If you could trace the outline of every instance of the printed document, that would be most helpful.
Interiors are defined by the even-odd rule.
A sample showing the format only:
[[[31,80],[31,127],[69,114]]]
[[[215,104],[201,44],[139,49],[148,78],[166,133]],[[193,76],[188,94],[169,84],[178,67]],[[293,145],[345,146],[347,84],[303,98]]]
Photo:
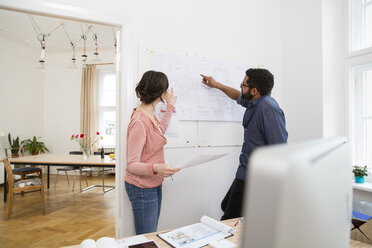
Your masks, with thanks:
[[[202,222],[186,226],[167,232],[158,235],[158,236],[173,247],[176,248],[196,248],[204,246],[214,241],[223,239],[227,237],[232,236],[233,232],[233,228],[226,225],[207,216],[203,216],[200,221]]]
[[[198,154],[190,156],[180,159],[180,162],[174,165],[173,167],[176,168],[186,168],[191,167],[212,161],[228,155],[228,153],[224,153],[224,154],[211,155],[205,154]]]

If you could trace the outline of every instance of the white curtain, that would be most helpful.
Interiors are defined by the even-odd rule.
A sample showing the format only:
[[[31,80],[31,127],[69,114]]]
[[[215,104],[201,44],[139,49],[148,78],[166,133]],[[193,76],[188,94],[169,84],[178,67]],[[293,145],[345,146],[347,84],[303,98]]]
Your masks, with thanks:
[[[82,72],[81,96],[80,119],[80,133],[86,133],[88,136],[93,137],[96,135],[97,129],[97,86],[96,69],[96,65],[87,65]],[[97,150],[97,144],[94,145],[93,150]]]

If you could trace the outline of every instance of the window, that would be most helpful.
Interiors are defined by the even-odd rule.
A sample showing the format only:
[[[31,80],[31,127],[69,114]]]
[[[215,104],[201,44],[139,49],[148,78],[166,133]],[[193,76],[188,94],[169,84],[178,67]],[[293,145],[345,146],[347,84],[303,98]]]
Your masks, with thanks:
[[[351,30],[350,35],[351,40],[351,51],[355,51],[367,48],[372,46],[372,0],[350,0],[351,8]]]
[[[349,95],[350,112],[349,117],[350,130],[351,157],[353,164],[364,165],[372,165],[372,49],[367,49],[372,47],[372,0],[349,0],[349,15],[351,31],[348,34],[348,38],[351,42],[351,52],[361,50],[346,57],[345,61],[348,66],[348,72],[350,80]]]
[[[105,147],[110,148],[115,147],[115,141],[116,119],[116,74],[114,69],[99,69],[98,72],[98,129],[103,138],[100,142],[99,147]]]
[[[354,163],[363,165],[366,164],[372,164],[372,95],[372,64],[367,64],[369,65],[359,66],[354,68],[355,87],[355,91],[353,115],[353,131],[354,135],[353,139],[355,145],[353,147]]]

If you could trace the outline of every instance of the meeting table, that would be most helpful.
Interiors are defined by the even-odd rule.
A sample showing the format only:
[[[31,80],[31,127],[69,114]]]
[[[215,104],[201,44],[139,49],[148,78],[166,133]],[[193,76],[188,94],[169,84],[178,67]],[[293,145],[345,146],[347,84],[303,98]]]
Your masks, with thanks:
[[[40,154],[38,155],[22,156],[15,158],[8,158],[10,164],[17,165],[26,165],[43,166],[47,166],[47,187],[50,188],[50,166],[72,166],[81,168],[84,167],[92,167],[115,168],[115,160],[112,160],[108,155],[101,159],[100,155],[92,155],[85,159],[84,160],[83,155],[54,154]],[[4,166],[4,203],[7,199],[7,174]],[[109,187],[114,188],[114,186],[108,186],[103,185],[103,187]],[[102,185],[93,185],[89,187],[98,186],[102,187]]]

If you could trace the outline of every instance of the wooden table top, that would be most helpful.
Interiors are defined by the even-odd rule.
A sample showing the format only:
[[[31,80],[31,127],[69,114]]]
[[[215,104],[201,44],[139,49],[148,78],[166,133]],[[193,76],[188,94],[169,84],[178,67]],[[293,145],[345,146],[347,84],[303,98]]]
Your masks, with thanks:
[[[243,225],[241,224],[235,227],[234,226],[234,224],[240,219],[238,218],[234,218],[236,219],[231,219],[223,221],[221,222],[229,226],[234,228],[234,234],[233,236],[227,238],[227,240],[237,245],[237,248],[241,247],[241,238],[243,229]],[[161,232],[156,232],[152,233],[144,234],[145,237],[150,240],[154,240],[158,245],[161,248],[167,248],[171,247],[171,246],[158,237],[157,234],[162,233],[167,231],[159,231]],[[350,248],[372,248],[372,245],[353,240],[350,240]],[[64,247],[65,248],[78,248],[81,246],[79,245],[74,245],[76,246],[72,246]],[[210,248],[211,246],[209,245],[207,246],[203,246]]]
[[[22,164],[55,165],[103,165],[115,167],[115,160],[112,160],[107,154],[103,160],[99,155],[92,155],[87,159],[83,159],[82,155],[55,154],[38,154],[40,155],[21,156],[17,158],[8,158],[10,163],[15,164]]]

